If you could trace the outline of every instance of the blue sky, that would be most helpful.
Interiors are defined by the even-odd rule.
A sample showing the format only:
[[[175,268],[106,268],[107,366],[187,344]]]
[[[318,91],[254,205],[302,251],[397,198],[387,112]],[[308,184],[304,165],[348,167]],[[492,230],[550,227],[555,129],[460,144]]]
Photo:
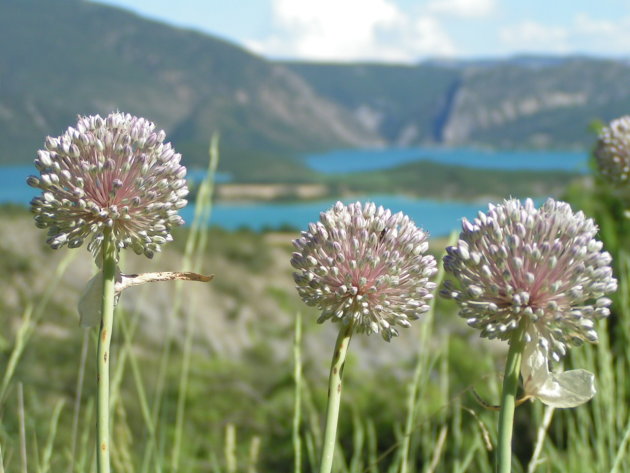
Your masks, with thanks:
[[[500,57],[522,53],[565,54],[582,54],[630,58],[630,0],[178,0],[97,0],[102,3],[125,7],[142,15],[176,25],[195,29],[227,39],[268,58],[339,61],[374,61],[411,63],[428,58],[443,57],[465,58]]]

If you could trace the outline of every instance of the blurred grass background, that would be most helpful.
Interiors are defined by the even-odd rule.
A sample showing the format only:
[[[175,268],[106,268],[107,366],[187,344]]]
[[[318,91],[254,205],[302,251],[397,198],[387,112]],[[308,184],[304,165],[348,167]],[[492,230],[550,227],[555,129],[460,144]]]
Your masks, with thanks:
[[[317,467],[326,394],[326,375],[336,332],[332,324],[316,325],[317,313],[300,301],[293,287],[290,264],[291,242],[297,233],[227,231],[193,225],[175,232],[175,240],[153,262],[127,254],[121,264],[123,272],[190,270],[216,274],[211,284],[156,284],[125,291],[118,306],[112,352],[113,402],[113,465],[116,472],[315,472]],[[484,407],[471,392],[472,387],[486,402],[497,405],[505,344],[483,340],[458,317],[452,302],[438,300],[433,314],[419,321],[389,344],[377,337],[354,337],[345,376],[336,467],[338,472],[491,472],[497,413]],[[79,328],[76,306],[81,290],[94,271],[86,250],[54,251],[45,246],[43,233],[36,229],[27,210],[6,205],[0,209],[0,261],[2,329],[0,333],[0,472],[94,472],[95,331]],[[620,288],[615,296],[612,316],[599,324],[600,344],[571,350],[565,365],[588,369],[597,375],[598,393],[590,403],[577,409],[548,411],[539,403],[527,403],[516,410],[514,472],[629,472],[630,328],[628,221],[624,216],[627,200],[595,178],[577,180],[566,191],[565,199],[597,220],[606,249],[612,253]],[[199,216],[210,210],[211,181],[198,191]],[[440,258],[447,239],[434,239],[431,250]]]

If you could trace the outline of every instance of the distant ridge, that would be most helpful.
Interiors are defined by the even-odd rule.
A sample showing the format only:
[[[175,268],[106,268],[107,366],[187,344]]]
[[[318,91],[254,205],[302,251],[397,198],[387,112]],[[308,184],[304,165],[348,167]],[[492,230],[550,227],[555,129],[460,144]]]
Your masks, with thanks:
[[[0,5],[0,163],[30,163],[47,134],[59,134],[81,114],[106,113],[117,109],[148,117],[164,128],[189,165],[201,165],[206,162],[209,137],[214,131],[221,133],[222,169],[244,180],[303,179],[310,174],[293,156],[300,153],[352,147],[434,145],[515,148],[586,148],[594,141],[587,129],[592,120],[608,120],[630,112],[630,66],[627,61],[580,57],[519,56],[507,59],[455,60],[431,60],[415,65],[355,64],[327,64],[268,61],[226,41],[197,32],[171,27],[120,9],[80,0],[1,0]]]
[[[580,55],[568,55],[566,56],[552,55],[518,54],[510,56],[498,58],[493,57],[464,59],[454,58],[434,58],[423,61],[418,65],[449,67],[461,68],[482,67],[495,67],[498,65],[510,65],[537,68],[556,66],[579,59],[588,60],[595,60],[602,59],[596,56]]]
[[[391,66],[368,64],[333,64],[287,63],[288,67],[297,72],[321,95],[345,106],[368,127],[394,145],[405,146],[433,144],[452,146],[476,146],[500,148],[546,148],[587,149],[594,139],[587,129],[594,120],[606,121],[630,112],[630,66],[627,61],[576,56],[557,57],[518,56],[500,60],[430,60],[415,66]]]
[[[382,139],[363,127],[347,110],[317,95],[303,79],[282,65],[266,61],[228,42],[195,32],[176,28],[142,18],[124,10],[78,0],[1,0],[0,5],[0,162],[25,162],[31,160],[47,134],[58,134],[75,121],[77,114],[107,113],[116,109],[146,116],[165,129],[190,164],[205,164],[210,136],[215,130],[221,134],[222,168],[246,174],[251,170],[251,152],[259,153],[264,164],[280,155],[332,147],[347,147],[380,144]],[[275,168],[265,164],[263,171]]]

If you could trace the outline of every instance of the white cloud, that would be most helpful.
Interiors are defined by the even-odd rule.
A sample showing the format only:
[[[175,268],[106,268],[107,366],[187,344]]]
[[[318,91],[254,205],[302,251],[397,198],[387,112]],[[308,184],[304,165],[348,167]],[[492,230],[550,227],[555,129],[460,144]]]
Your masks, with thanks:
[[[515,25],[504,27],[500,29],[499,34],[500,38],[509,50],[513,50],[517,52],[552,52],[557,53],[566,52],[570,49],[568,41],[570,34],[567,29],[560,27],[547,25],[537,22],[527,20]]]
[[[275,27],[273,34],[261,40],[251,40],[246,43],[251,49],[266,56],[315,60],[345,61],[350,60],[368,60],[410,62],[424,56],[436,56],[453,55],[456,51],[453,43],[437,19],[430,17],[410,17],[403,12],[390,0],[273,0],[273,12]]]
[[[576,38],[576,42],[584,43],[584,50],[601,50],[628,55],[630,42],[630,17],[625,17],[619,18],[615,21],[596,19],[584,13],[575,15],[573,27]]]
[[[610,36],[618,33],[621,26],[620,24],[616,24],[612,21],[595,19],[584,13],[578,13],[575,18],[575,28],[578,33],[603,35]]]
[[[483,17],[488,15],[494,11],[496,6],[495,0],[432,0],[428,5],[428,10],[431,12],[463,17]]]
[[[593,18],[585,13],[579,13],[572,18],[565,27],[550,25],[528,20],[514,25],[503,27],[498,34],[506,50],[518,52],[559,53],[619,54],[627,56],[630,52],[628,48],[630,41],[630,17],[622,17],[615,20],[605,20]]]
[[[435,18],[428,16],[418,18],[414,21],[411,37],[415,50],[419,53],[431,56],[455,56],[456,52],[455,46],[446,32]]]

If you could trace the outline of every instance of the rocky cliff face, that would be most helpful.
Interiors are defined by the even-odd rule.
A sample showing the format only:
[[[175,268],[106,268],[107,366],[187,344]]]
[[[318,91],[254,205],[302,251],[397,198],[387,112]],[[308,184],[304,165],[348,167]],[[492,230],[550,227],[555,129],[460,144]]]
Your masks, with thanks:
[[[541,59],[517,59],[479,63],[429,63],[407,68],[393,66],[289,64],[291,68],[302,75],[320,94],[345,106],[368,128],[377,132],[391,145],[441,144],[450,146],[531,147],[540,148],[555,147],[572,148],[588,146],[593,138],[586,131],[592,120],[606,121],[630,111],[630,66],[624,62],[583,58]]]
[[[500,65],[496,67],[466,71],[460,87],[456,92],[443,131],[443,142],[448,145],[461,145],[478,144],[505,147],[586,147],[593,139],[586,132],[591,120],[608,120],[630,111],[630,67],[618,62],[587,59],[573,59],[549,66],[532,68],[515,65]]]
[[[458,69],[432,65],[418,66],[406,66],[363,64],[329,64],[287,63],[287,67],[299,74],[312,86],[319,95],[336,103],[351,111],[364,127],[378,134],[388,145],[401,146],[408,146],[420,143],[440,143],[443,124],[453,91],[457,87],[461,73]]]

